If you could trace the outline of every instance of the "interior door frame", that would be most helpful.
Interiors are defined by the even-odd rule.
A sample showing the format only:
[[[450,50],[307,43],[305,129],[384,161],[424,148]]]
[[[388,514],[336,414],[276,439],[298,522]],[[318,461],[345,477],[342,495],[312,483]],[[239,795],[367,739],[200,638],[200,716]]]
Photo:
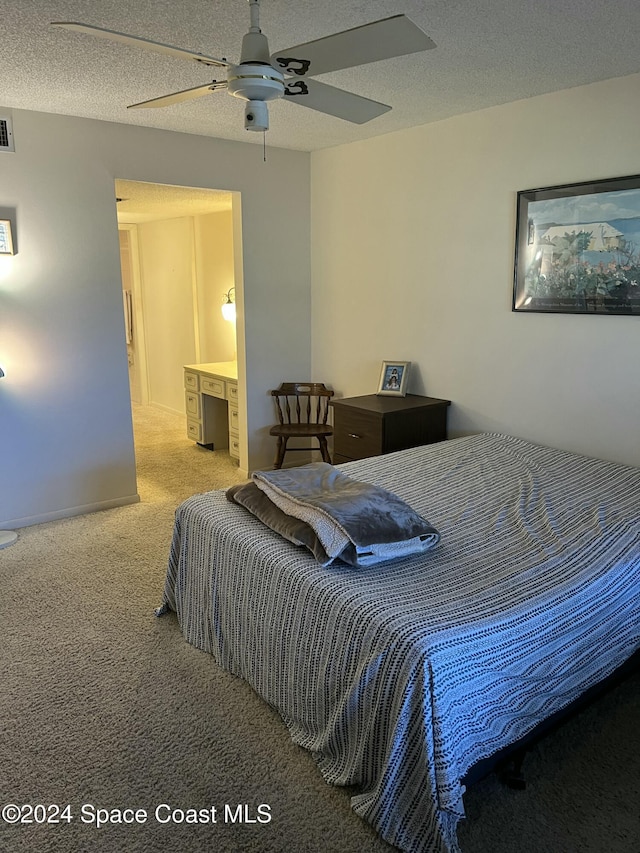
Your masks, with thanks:
[[[143,303],[143,290],[142,286],[137,224],[133,223],[118,223],[118,230],[129,232],[129,239],[132,291],[134,326],[134,338],[136,342],[136,352],[137,358],[135,368],[138,380],[142,405],[148,405],[150,400],[149,376],[148,375]]]

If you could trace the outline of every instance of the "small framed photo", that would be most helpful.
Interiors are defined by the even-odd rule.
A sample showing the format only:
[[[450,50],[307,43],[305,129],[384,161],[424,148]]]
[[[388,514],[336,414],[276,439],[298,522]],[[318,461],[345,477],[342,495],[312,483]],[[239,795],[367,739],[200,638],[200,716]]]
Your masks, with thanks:
[[[383,361],[377,395],[405,396],[408,379],[409,370],[411,362],[405,361]]]
[[[10,220],[2,219],[0,222],[0,254],[9,255],[13,255],[14,253],[11,224]]]

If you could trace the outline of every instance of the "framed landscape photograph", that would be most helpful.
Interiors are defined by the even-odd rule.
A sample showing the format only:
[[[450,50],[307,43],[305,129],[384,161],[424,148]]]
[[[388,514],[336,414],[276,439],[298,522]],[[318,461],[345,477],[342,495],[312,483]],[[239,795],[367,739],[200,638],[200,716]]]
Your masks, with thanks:
[[[556,313],[616,315],[640,315],[640,175],[518,192],[513,302],[512,311]]]
[[[405,396],[410,364],[410,362],[404,361],[383,361],[381,371],[377,395]]]
[[[0,254],[13,255],[14,253],[11,224],[10,220],[0,219]]]

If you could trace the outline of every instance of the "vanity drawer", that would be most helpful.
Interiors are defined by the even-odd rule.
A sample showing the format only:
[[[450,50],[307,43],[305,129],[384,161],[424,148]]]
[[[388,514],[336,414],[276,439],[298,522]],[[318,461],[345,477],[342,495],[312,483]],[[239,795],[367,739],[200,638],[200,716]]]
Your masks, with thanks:
[[[198,421],[187,419],[187,437],[192,440],[198,442],[202,442],[202,424]]]
[[[238,398],[238,385],[234,382],[227,382],[227,386],[226,390],[227,398],[231,405],[237,406]]]
[[[189,391],[185,391],[185,408],[188,417],[195,419],[201,419],[200,398],[200,394]]]
[[[240,446],[239,437],[238,433],[230,431],[229,434],[229,455],[234,458],[239,459],[240,455]]]
[[[186,389],[196,392],[199,390],[199,375],[193,372],[185,371],[184,376],[184,385]]]
[[[201,391],[205,394],[222,399],[225,399],[226,384],[224,380],[215,378],[206,377],[202,376],[201,379]]]
[[[229,430],[239,433],[239,423],[238,408],[230,404],[229,405],[228,410],[228,414]]]

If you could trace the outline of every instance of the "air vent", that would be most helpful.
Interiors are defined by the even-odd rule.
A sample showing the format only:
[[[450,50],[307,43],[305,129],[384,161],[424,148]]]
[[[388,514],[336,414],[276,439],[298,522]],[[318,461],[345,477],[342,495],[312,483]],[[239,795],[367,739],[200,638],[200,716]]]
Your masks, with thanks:
[[[0,117],[0,151],[14,151],[14,145],[12,125],[11,119],[4,117]]]

